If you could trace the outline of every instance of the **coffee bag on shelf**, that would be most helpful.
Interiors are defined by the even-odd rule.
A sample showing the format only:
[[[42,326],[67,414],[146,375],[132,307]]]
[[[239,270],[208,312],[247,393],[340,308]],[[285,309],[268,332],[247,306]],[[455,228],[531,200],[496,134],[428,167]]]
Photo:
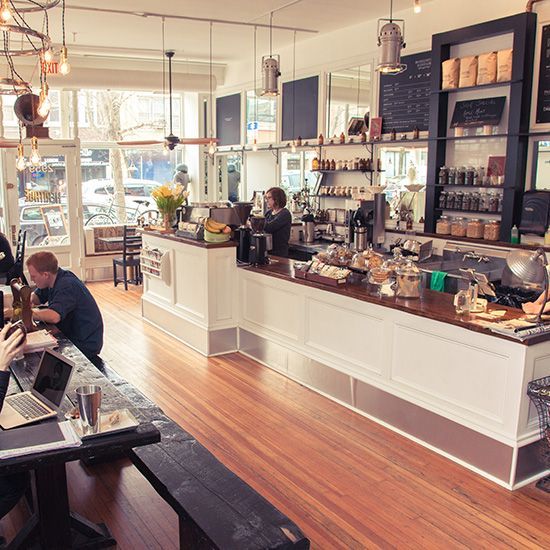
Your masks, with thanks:
[[[478,62],[477,56],[467,56],[460,59],[460,69],[459,88],[475,86],[477,82]]]
[[[478,60],[477,85],[490,84],[495,83],[497,79],[497,52],[495,51],[479,55]]]
[[[497,56],[497,82],[506,82],[512,80],[513,49],[507,49],[505,50],[498,51]]]
[[[448,89],[457,88],[459,83],[460,63],[460,58],[452,58],[443,62],[442,63],[442,89]]]

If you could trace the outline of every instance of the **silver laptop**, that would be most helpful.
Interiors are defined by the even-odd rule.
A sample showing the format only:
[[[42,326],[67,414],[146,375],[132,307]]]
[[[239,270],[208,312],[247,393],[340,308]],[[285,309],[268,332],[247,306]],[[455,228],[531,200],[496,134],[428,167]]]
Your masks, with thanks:
[[[72,376],[74,364],[62,355],[50,349],[45,349],[41,359],[38,372],[31,390],[6,397],[0,415],[0,426],[5,429],[9,429],[56,416]]]

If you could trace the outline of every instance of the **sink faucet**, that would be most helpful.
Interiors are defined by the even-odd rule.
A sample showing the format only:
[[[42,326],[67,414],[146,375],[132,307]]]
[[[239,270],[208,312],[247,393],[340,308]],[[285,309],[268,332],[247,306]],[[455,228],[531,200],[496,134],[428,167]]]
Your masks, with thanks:
[[[468,251],[470,252],[465,253],[463,257],[463,262],[467,260],[467,259],[471,259],[476,261],[479,263],[483,262],[486,263],[490,262],[490,258],[478,254],[474,251]]]

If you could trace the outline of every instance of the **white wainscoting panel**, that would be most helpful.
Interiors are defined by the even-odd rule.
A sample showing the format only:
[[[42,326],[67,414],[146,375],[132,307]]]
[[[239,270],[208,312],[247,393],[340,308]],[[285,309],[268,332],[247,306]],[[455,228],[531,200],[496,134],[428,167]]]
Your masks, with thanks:
[[[206,258],[207,250],[202,248],[188,245],[179,245],[176,243],[173,252],[175,259],[175,309],[192,316],[203,322],[207,321],[207,295],[208,287],[207,282],[208,278],[207,263]]]
[[[462,409],[468,415],[476,415],[500,424],[505,423],[507,389],[510,364],[510,356],[474,346],[459,340],[454,340],[422,329],[395,323],[394,328],[393,343],[392,380],[423,394],[431,401],[435,400],[446,403],[452,412]]]

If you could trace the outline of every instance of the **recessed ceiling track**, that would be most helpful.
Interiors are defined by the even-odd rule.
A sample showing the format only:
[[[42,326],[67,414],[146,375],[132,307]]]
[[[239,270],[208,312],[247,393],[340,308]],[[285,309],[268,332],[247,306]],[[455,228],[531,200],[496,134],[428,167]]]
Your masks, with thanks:
[[[166,19],[186,20],[198,22],[212,23],[230,25],[263,28],[270,28],[269,24],[220,19],[214,19],[190,16],[166,14],[151,12],[131,11],[115,9],[93,7],[91,6],[77,6],[67,5],[66,9],[92,12],[96,12],[123,15],[127,15],[146,18],[151,17]],[[311,29],[274,25],[271,27],[274,29],[316,34],[320,31]]]

